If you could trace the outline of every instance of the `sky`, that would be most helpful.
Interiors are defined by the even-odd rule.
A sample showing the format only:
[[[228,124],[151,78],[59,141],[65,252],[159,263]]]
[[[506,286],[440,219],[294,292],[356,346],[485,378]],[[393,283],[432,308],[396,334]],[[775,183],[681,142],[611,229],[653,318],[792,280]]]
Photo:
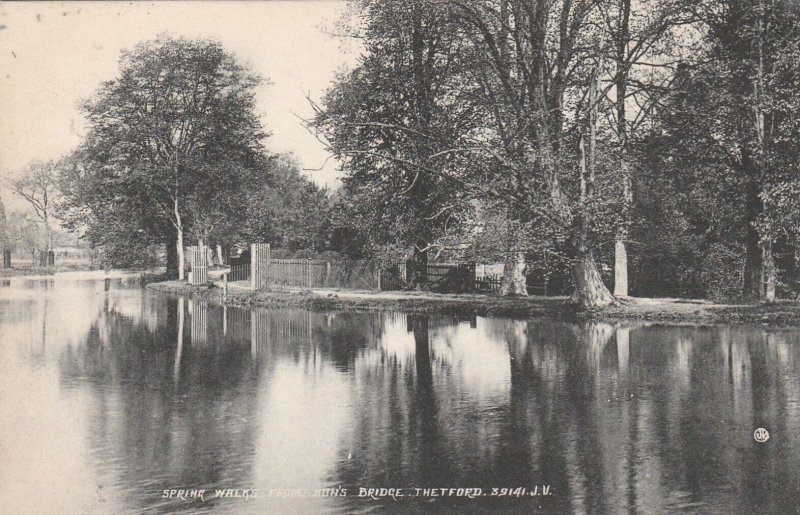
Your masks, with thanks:
[[[305,95],[318,101],[338,71],[353,66],[358,50],[342,38],[331,35],[345,5],[343,1],[330,1],[164,2],[0,2],[0,176],[8,177],[19,172],[29,161],[57,159],[77,146],[87,131],[79,103],[93,94],[102,82],[117,77],[120,51],[165,32],[178,36],[214,38],[243,62],[272,83],[257,92],[258,109],[264,125],[273,135],[266,141],[268,149],[275,152],[293,152],[307,175],[320,185],[335,187],[338,175],[335,163],[314,136],[309,134],[298,119],[313,114]]]

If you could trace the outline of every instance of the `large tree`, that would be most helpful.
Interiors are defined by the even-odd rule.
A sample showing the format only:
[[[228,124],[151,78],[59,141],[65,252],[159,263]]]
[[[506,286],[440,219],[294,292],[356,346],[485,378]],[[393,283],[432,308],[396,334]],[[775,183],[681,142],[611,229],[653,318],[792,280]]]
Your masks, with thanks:
[[[44,162],[35,161],[28,164],[22,172],[21,176],[8,182],[7,187],[31,206],[37,220],[44,228],[45,240],[43,247],[47,250],[52,250],[53,242],[53,232],[52,228],[53,208],[58,199],[57,177],[58,173],[57,165],[54,161]]]
[[[151,254],[149,247],[155,243],[171,241],[173,233],[158,213],[153,212],[146,200],[124,194],[109,181],[109,177],[103,173],[104,164],[92,158],[91,149],[81,147],[60,161],[58,166],[59,170],[58,184],[62,200],[55,207],[57,215],[65,228],[79,235],[93,247],[100,250],[106,265],[118,267],[130,267],[146,261]],[[167,268],[172,274],[177,275],[177,248],[170,244],[167,248]]]
[[[19,252],[25,252],[29,253],[34,266],[36,266],[36,253],[41,250],[44,238],[40,225],[24,214],[18,211],[11,211],[8,216],[8,237],[10,249]]]
[[[470,70],[470,82],[481,85],[476,99],[487,108],[482,134],[487,135],[492,149],[486,149],[497,159],[499,166],[494,176],[494,189],[504,192],[508,200],[509,222],[520,228],[509,242],[502,293],[524,293],[525,252],[530,242],[530,235],[542,232],[523,229],[542,224],[553,227],[566,239],[561,243],[571,259],[575,292],[572,299],[583,306],[600,306],[615,302],[600,276],[594,255],[593,230],[600,194],[587,180],[594,180],[598,169],[589,162],[584,169],[579,166],[581,134],[597,125],[590,119],[598,101],[586,101],[595,87],[602,29],[592,20],[597,4],[589,1],[490,0],[475,2],[450,0],[455,15],[464,22],[464,32],[471,43],[474,63]]]
[[[0,198],[0,251],[9,250],[9,232],[8,221],[4,204]]]
[[[288,252],[308,251],[313,253],[326,250],[328,246],[327,238],[329,201],[326,190],[320,188],[301,173],[300,168],[292,155],[277,155],[265,163],[264,168],[259,170],[241,193],[241,201],[244,205],[241,210],[242,220],[239,224],[236,234],[247,241],[260,241],[272,243],[273,248],[283,249]]]
[[[613,0],[599,4],[594,16],[601,29],[601,52],[604,63],[603,85],[599,100],[603,105],[601,118],[614,138],[613,151],[616,164],[619,195],[619,220],[615,228],[614,295],[624,297],[629,293],[627,240],[631,227],[635,222],[633,217],[634,199],[633,177],[636,169],[635,147],[637,142],[648,134],[647,130],[659,105],[671,90],[677,68],[689,55],[697,38],[695,27],[698,23],[694,0]]]
[[[447,1],[443,2],[368,2],[373,14],[402,13],[391,23],[375,24],[368,16],[367,53],[362,65],[345,80],[339,81],[330,94],[322,122],[356,116],[359,123],[332,123],[344,140],[360,139],[350,152],[356,156],[385,157],[402,166],[388,167],[384,164],[360,167],[375,178],[371,181],[363,172],[350,174],[350,186],[386,205],[394,205],[401,214],[417,213],[423,204],[426,216],[416,218],[423,223],[409,224],[411,234],[424,234],[435,227],[435,216],[478,204],[504,216],[508,228],[503,245],[506,263],[501,295],[526,294],[526,250],[533,246],[530,237],[555,224],[562,235],[571,231],[572,237],[561,243],[572,251],[578,302],[592,306],[614,301],[598,274],[589,242],[590,233],[578,226],[590,224],[588,211],[578,218],[575,210],[592,203],[593,190],[578,191],[578,155],[576,139],[564,146],[566,110],[570,87],[574,96],[588,90],[586,75],[576,87],[576,77],[587,68],[579,43],[594,2],[582,1],[562,3],[505,0],[478,2]],[[407,186],[397,185],[381,193],[390,180],[378,171],[406,168]],[[435,194],[443,191],[461,196],[461,204]],[[382,100],[374,105],[353,100],[377,96]],[[344,169],[354,169],[348,160]],[[392,75],[398,68],[406,73]],[[584,123],[576,119],[573,128]],[[389,178],[404,176],[393,172]],[[403,218],[389,215],[390,221]]]
[[[799,76],[796,62],[800,40],[800,9],[795,2],[723,0],[699,3],[705,27],[704,48],[697,63],[685,65],[678,76],[676,89],[658,117],[659,129],[657,152],[663,156],[665,169],[673,169],[699,186],[690,195],[712,212],[706,217],[713,230],[743,243],[745,252],[742,297],[748,300],[771,301],[775,299],[777,274],[772,247],[783,235],[796,244],[792,228],[796,215],[794,203],[787,200],[797,188],[796,162],[798,157],[796,147],[798,104],[796,84]],[[732,216],[713,216],[728,212]]]
[[[193,224],[187,205],[202,205],[202,199],[212,193],[208,186],[224,176],[220,184],[226,184],[243,169],[256,164],[262,153],[261,142],[265,135],[255,112],[255,88],[263,81],[241,64],[217,42],[211,40],[178,38],[163,35],[122,53],[119,77],[102,85],[93,98],[83,104],[91,127],[80,157],[92,163],[82,167],[82,173],[88,173],[95,196],[102,196],[104,214],[114,213],[132,229],[144,232],[156,241],[168,242],[177,253],[179,278],[183,278],[184,231]],[[83,198],[75,196],[69,199],[69,205],[79,209],[86,205]]]
[[[449,152],[452,142],[470,126],[475,110],[473,104],[462,99],[453,85],[462,67],[460,62],[462,41],[446,8],[433,2],[395,2],[384,0],[359,0],[352,2],[363,22],[354,24],[353,34],[364,41],[364,53],[355,69],[339,76],[319,107],[312,124],[340,162],[344,175],[345,205],[374,245],[402,244],[414,247],[415,281],[424,283],[429,250],[439,251],[453,243],[445,237],[458,219],[470,206],[466,201],[467,193],[442,172],[453,163]]]

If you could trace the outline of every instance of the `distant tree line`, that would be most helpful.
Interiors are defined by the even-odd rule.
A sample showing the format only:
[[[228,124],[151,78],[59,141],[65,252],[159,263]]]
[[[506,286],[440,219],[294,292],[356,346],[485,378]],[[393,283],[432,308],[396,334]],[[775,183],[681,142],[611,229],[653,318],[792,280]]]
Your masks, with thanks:
[[[56,222],[55,209],[59,196],[56,180],[58,175],[57,162],[30,162],[16,177],[8,177],[0,184],[25,203],[27,209],[14,208],[8,210],[0,200],[0,250],[8,251],[17,256],[16,260],[37,262],[46,251],[52,251],[57,246],[73,246],[77,244],[76,238],[60,228]]]

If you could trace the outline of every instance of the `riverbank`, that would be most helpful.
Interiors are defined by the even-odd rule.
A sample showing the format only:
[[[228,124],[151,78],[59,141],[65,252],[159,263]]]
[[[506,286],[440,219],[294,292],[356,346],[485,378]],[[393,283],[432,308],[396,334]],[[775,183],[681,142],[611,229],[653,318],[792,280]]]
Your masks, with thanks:
[[[39,276],[52,275],[58,271],[53,268],[39,267],[34,268],[12,268],[0,269],[0,278],[16,277],[23,276]]]
[[[29,279],[48,278],[56,276],[74,278],[78,279],[83,278],[114,278],[134,276],[138,276],[140,285],[149,282],[163,281],[164,277],[164,271],[149,271],[135,270],[115,269],[107,270],[65,266],[63,267],[47,267],[0,269],[0,278],[7,278],[24,277]]]
[[[146,288],[157,291],[200,298],[237,306],[288,307],[300,307],[315,310],[379,311],[384,310],[437,314],[453,314],[465,316],[490,316],[528,317],[543,316],[562,319],[641,320],[682,323],[740,323],[782,326],[800,326],[800,302],[781,302],[770,305],[720,304],[701,300],[628,298],[619,306],[587,311],[568,304],[565,297],[543,297],[507,298],[475,294],[440,294],[428,292],[384,292],[319,289],[291,291],[252,291],[233,282],[230,286],[227,297],[223,298],[222,289],[214,285],[194,286],[178,281],[149,283]]]
[[[104,271],[101,269],[93,269],[88,267],[77,265],[70,265],[62,265],[46,267],[28,267],[24,266],[17,268],[8,268],[0,269],[0,278],[19,277],[32,277],[51,276],[57,273],[78,272],[91,272]]]

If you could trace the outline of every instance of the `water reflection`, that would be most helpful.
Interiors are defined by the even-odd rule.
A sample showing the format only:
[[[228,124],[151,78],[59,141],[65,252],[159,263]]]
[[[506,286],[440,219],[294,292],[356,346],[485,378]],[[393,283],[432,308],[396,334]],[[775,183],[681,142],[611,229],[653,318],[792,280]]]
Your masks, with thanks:
[[[618,512],[791,512],[800,508],[800,379],[800,332],[742,327],[703,328],[476,318],[463,320],[428,315],[317,313],[300,310],[250,310],[150,294],[120,280],[76,281],[54,279],[14,280],[0,291],[1,361],[0,502],[12,512],[331,512],[387,511]],[[371,500],[357,497],[358,488],[532,487],[550,485],[552,496],[498,499],[416,498]],[[161,499],[164,488],[257,488],[256,498]],[[268,489],[303,489],[305,494],[322,487],[347,488],[348,497],[267,498]],[[764,445],[753,441],[754,428],[767,427],[773,437]]]

